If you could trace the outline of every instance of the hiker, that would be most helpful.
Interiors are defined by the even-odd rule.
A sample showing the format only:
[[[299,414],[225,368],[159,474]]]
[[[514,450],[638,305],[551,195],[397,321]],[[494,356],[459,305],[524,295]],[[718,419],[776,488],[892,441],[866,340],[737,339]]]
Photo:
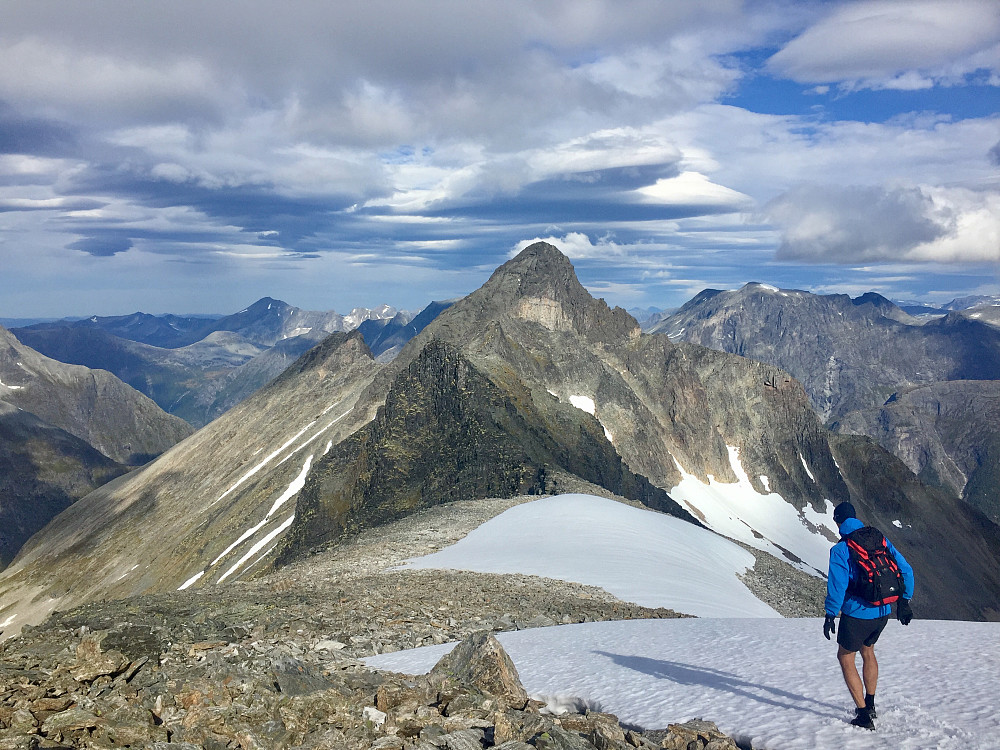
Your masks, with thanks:
[[[851,502],[841,502],[834,510],[834,521],[838,524],[841,540],[831,549],[825,609],[824,635],[829,641],[831,633],[837,632],[838,658],[845,682],[856,705],[856,715],[850,724],[872,730],[876,713],[874,699],[878,676],[878,665],[873,648],[888,621],[892,602],[896,601],[896,618],[905,626],[913,619],[910,604],[914,588],[913,570],[902,555],[881,533],[858,520]],[[856,668],[856,654],[860,651],[862,659],[862,676]],[[881,593],[873,593],[872,579],[881,582]],[[866,569],[878,568],[885,576],[867,574]],[[835,624],[835,616],[840,613],[839,632]],[[869,559],[877,565],[868,564]]]

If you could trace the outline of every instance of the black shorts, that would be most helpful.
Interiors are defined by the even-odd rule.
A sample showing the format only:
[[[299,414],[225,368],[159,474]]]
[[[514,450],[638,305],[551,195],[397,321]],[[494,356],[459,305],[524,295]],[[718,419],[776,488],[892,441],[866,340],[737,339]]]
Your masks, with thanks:
[[[872,619],[864,619],[841,615],[836,642],[846,650],[852,652],[858,652],[862,645],[871,647],[875,644],[888,621],[888,616]]]

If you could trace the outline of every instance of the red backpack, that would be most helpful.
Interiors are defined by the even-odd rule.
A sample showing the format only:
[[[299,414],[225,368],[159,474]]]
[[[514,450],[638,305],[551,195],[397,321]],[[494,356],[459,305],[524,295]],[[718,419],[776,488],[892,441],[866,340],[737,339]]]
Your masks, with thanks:
[[[886,605],[896,601],[901,597],[903,590],[902,575],[894,557],[888,548],[885,536],[876,528],[868,526],[854,531],[845,537],[855,574],[847,591],[874,606]]]

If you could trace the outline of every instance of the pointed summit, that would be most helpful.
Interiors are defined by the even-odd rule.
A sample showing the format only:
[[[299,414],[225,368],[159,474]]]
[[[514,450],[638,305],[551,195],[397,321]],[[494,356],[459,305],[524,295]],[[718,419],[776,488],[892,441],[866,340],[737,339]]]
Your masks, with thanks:
[[[567,302],[587,299],[592,301],[592,297],[580,283],[568,258],[553,245],[543,242],[536,242],[499,267],[480,291],[508,299],[531,297],[545,297]]]
[[[610,309],[604,300],[596,299],[579,282],[572,263],[557,247],[545,242],[536,242],[499,267],[482,287],[455,305],[448,313],[448,317],[472,314],[484,322],[510,317],[539,324],[551,331],[575,331],[593,338],[620,338],[639,334],[639,327],[635,320],[622,308]]]

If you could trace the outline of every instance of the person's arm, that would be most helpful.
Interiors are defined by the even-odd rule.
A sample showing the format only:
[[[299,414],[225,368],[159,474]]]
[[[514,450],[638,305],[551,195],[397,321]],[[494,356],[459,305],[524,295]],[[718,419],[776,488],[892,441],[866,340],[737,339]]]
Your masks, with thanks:
[[[902,554],[896,549],[888,539],[886,539],[887,547],[895,559],[903,578],[903,591],[901,598],[908,600],[912,599],[915,583],[913,569]]]
[[[826,614],[834,617],[839,614],[844,602],[849,582],[849,554],[845,544],[839,543],[831,548],[827,586],[827,594],[824,606]]]

